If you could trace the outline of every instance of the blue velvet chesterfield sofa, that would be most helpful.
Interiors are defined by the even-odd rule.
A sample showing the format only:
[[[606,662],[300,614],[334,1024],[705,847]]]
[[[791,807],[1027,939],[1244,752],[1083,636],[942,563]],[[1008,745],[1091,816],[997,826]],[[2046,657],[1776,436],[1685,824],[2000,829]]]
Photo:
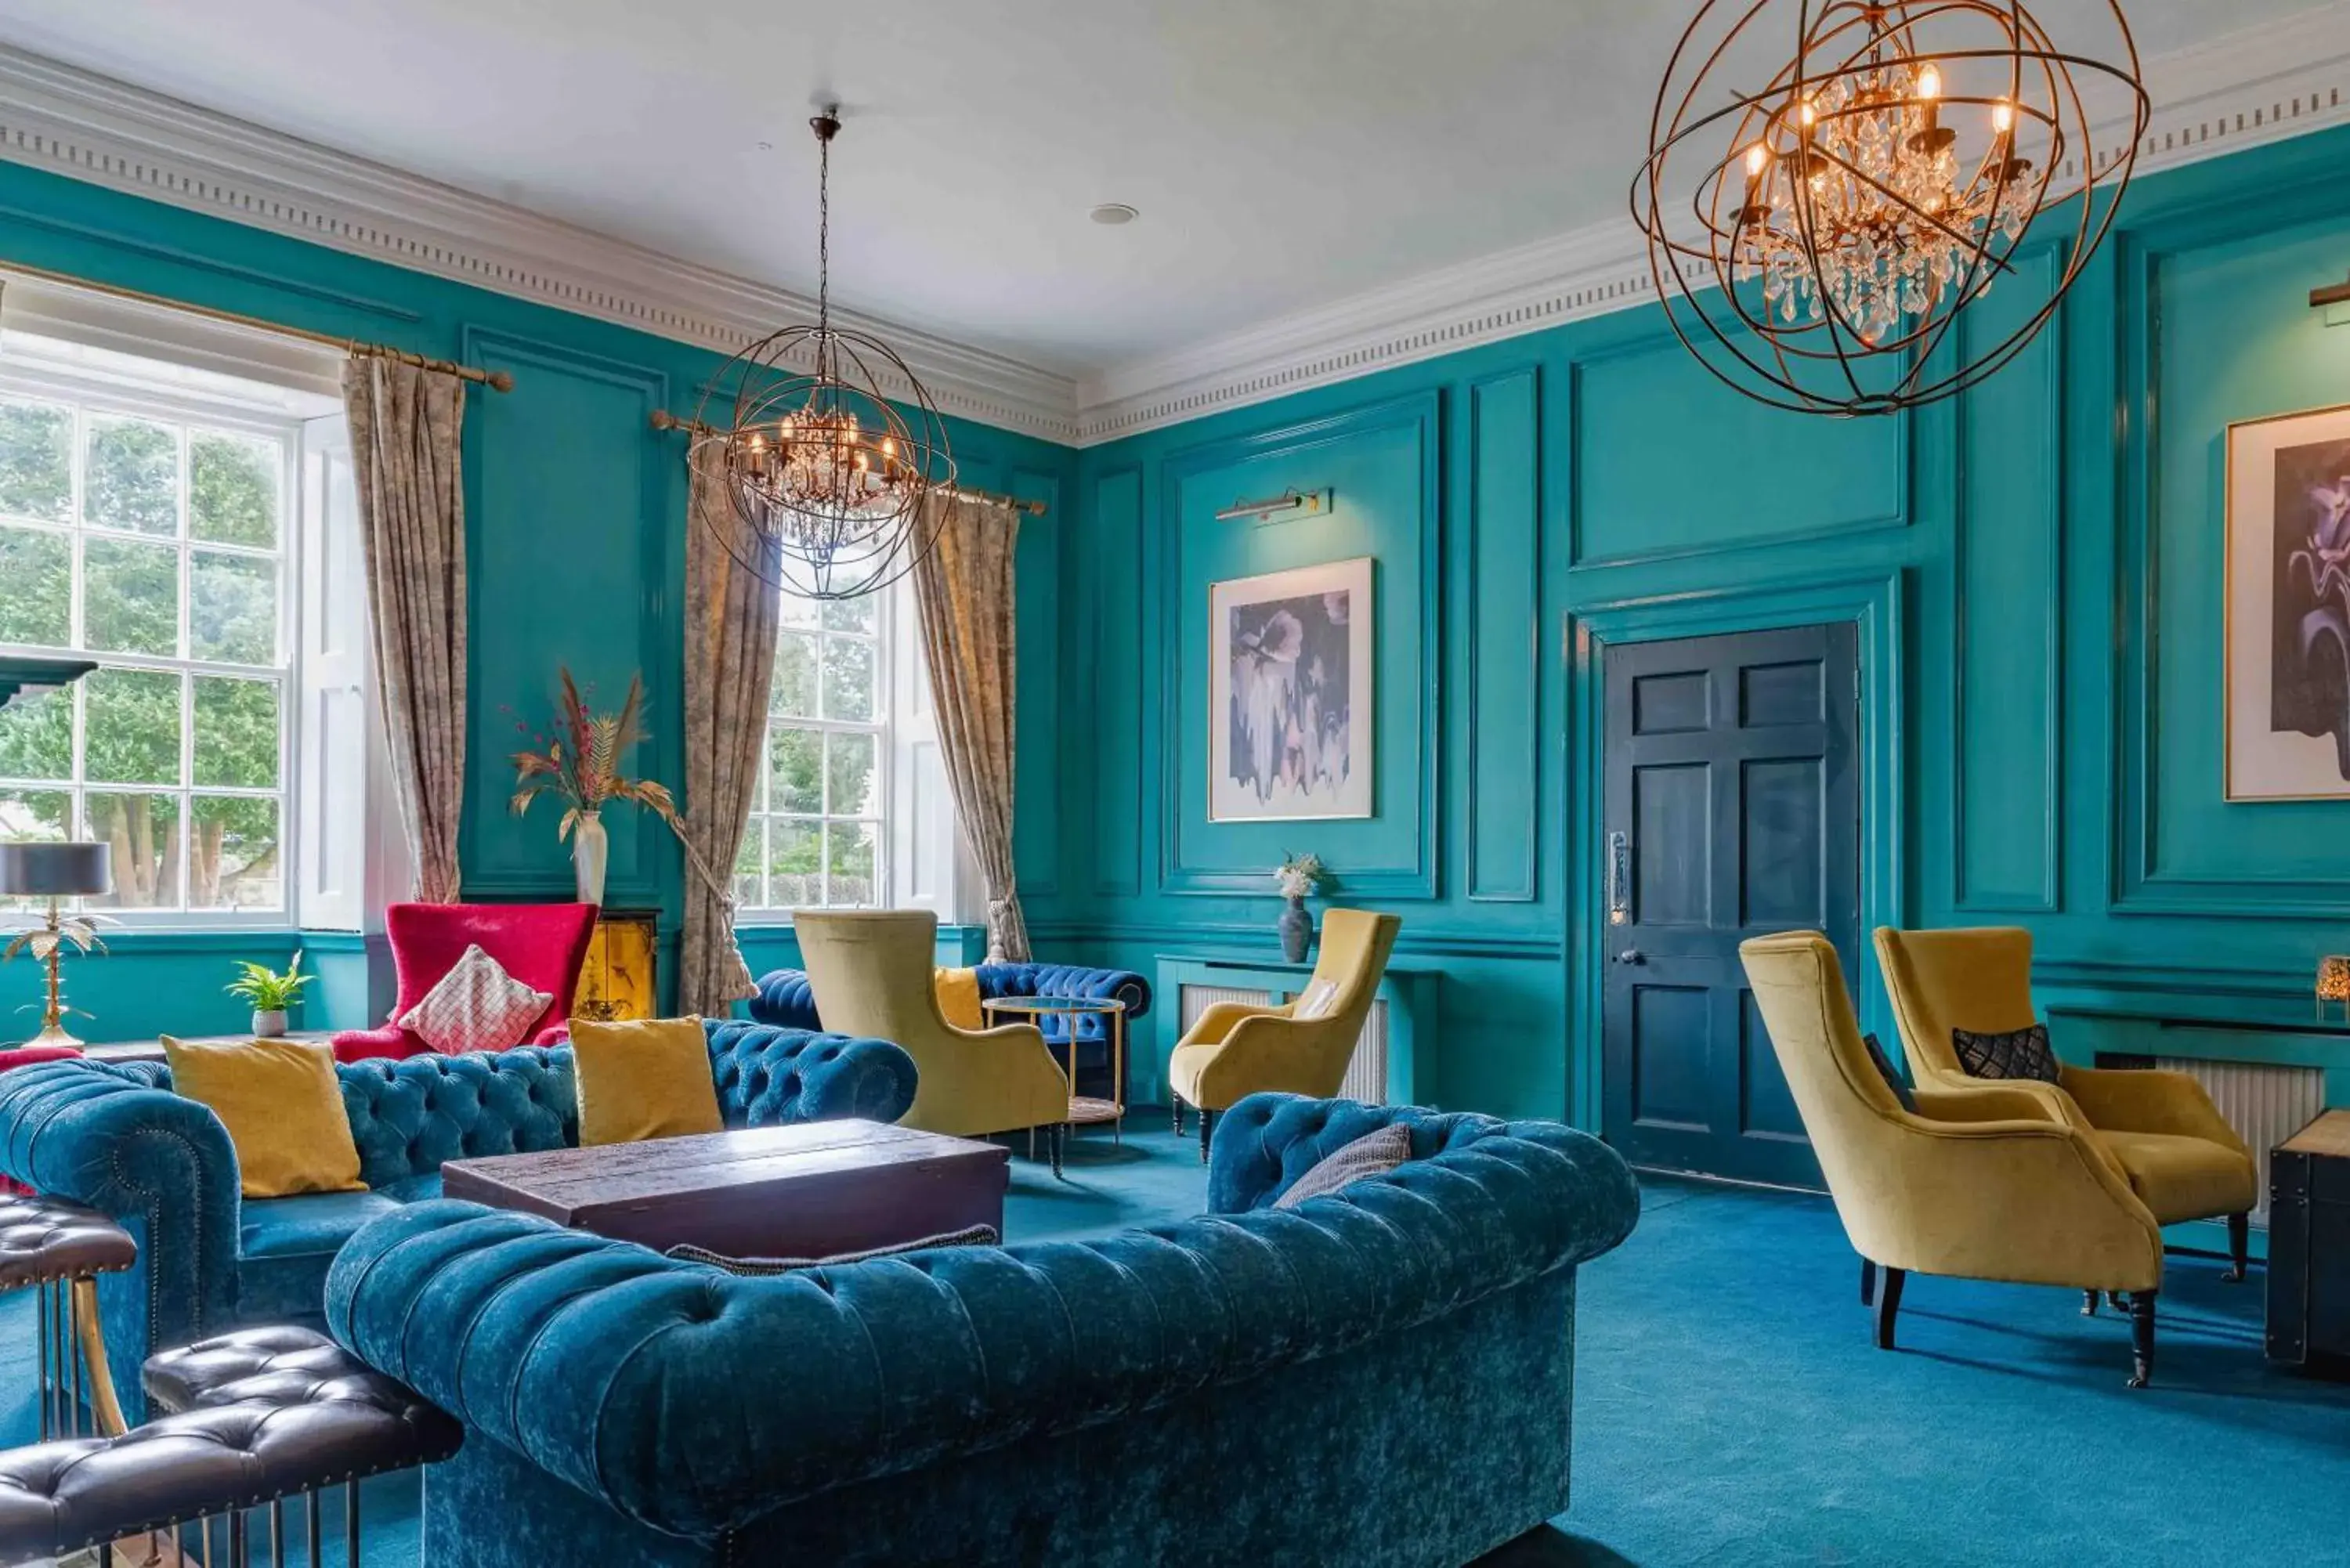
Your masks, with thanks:
[[[1137,972],[1058,964],[1023,962],[980,964],[973,970],[983,1001],[1014,997],[1048,997],[1118,1000],[1125,1003],[1128,1024],[1149,1012],[1153,996],[1149,981]],[[747,1009],[754,1019],[777,1026],[816,1030],[822,1028],[811,984],[803,970],[777,969],[761,977]],[[1080,1077],[1106,1076],[1110,1067],[1110,1044],[1102,1015],[1088,1013],[1074,1017],[1047,1014],[1034,1020],[1043,1031],[1056,1064],[1067,1064],[1066,1034],[1073,1020],[1077,1029],[1076,1064]],[[1118,1085],[1115,1097],[1124,1100],[1124,1085]]]
[[[531,1568],[573,1562],[687,1568],[773,1562],[796,1565],[1055,1564],[1137,1568],[1170,1564],[1459,1565],[1566,1507],[1576,1265],[1617,1245],[1637,1221],[1638,1190],[1622,1159],[1591,1137],[1556,1125],[1258,1094],[1232,1107],[1214,1140],[1206,1215],[1082,1241],[946,1249],[754,1279],[464,1202],[418,1203],[369,1224],[338,1256],[328,1286],[329,1332],[368,1361],[460,1417],[467,1439],[426,1486],[424,1561],[434,1568]],[[1269,1206],[1302,1172],[1342,1144],[1394,1120],[1411,1127],[1411,1162],[1285,1212]]]
[[[156,1062],[112,1065],[80,1060],[24,1067],[0,1076],[0,1171],[47,1194],[91,1205],[128,1227],[140,1244],[135,1268],[103,1277],[99,1294],[108,1351],[115,1367],[138,1368],[151,1351],[253,1324],[320,1325],[328,1267],[338,1249],[368,1221],[440,1194],[440,1166],[448,1159],[572,1147],[578,1137],[571,1049],[558,1045],[487,1054],[366,1060],[336,1067],[369,1191],[244,1200],[227,1131],[207,1107],[172,1093],[169,1068]],[[705,1023],[714,1082],[728,1126],[764,1126],[855,1116],[894,1122],[913,1102],[916,1066],[897,1045],[736,1021]],[[127,1407],[143,1403],[132,1386],[122,1390]]]

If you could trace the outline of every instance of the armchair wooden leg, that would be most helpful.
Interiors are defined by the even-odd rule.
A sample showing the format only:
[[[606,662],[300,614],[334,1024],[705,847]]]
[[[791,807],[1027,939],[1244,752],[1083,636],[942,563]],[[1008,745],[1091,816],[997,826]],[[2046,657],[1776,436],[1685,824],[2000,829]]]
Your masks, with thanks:
[[[1183,1101],[1170,1088],[1170,1095],[1172,1129],[1176,1137],[1180,1137],[1184,1134]]]
[[[1047,1130],[1047,1140],[1053,1173],[1055,1179],[1065,1180],[1064,1165],[1067,1135],[1070,1129],[1067,1123],[1052,1125]]]
[[[1873,1261],[1864,1257],[1860,1263],[1860,1303],[1865,1306],[1874,1305],[1877,1279],[1877,1267]]]
[[[2149,1290],[2133,1293],[2130,1301],[2133,1354],[2133,1372],[2126,1385],[2132,1388],[2143,1388],[2147,1386],[2154,1359],[2157,1292]]]
[[[2102,1293],[2095,1290],[2086,1290],[2083,1292],[2084,1300],[2081,1311],[2083,1316],[2095,1316],[2098,1313]]]
[[[1201,1107],[1199,1113],[1200,1117],[1199,1138],[1201,1159],[1202,1164],[1208,1163],[1215,1113],[1204,1107]]]
[[[2228,1282],[2242,1282],[2247,1277],[2249,1246],[2249,1213],[2239,1212],[2227,1216],[2227,1222],[2230,1266],[2221,1278]]]
[[[1876,1304],[1875,1340],[1877,1347],[1882,1350],[1895,1349],[1895,1324],[1906,1276],[1905,1270],[1888,1267],[1883,1271],[1883,1279]]]

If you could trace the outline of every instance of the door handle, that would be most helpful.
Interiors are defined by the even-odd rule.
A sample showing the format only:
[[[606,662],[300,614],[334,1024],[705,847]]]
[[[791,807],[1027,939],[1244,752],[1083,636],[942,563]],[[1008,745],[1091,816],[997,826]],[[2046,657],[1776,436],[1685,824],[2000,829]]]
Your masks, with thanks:
[[[1638,965],[1645,962],[1645,956],[1636,948],[1628,947],[1613,955],[1613,961],[1626,965]]]
[[[1619,926],[1631,923],[1629,844],[1627,834],[1619,831],[1608,835],[1607,856],[1607,881],[1608,923]]]

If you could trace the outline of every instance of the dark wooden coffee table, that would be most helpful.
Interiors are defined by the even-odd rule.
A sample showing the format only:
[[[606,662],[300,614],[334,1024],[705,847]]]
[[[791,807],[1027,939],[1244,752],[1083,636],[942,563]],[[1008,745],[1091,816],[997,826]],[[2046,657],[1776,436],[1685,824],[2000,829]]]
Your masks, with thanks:
[[[565,1225],[661,1250],[686,1243],[735,1257],[822,1257],[907,1242],[984,1223],[1001,1229],[1010,1153],[1003,1147],[868,1121],[838,1120],[552,1151],[450,1161],[442,1168],[444,1196],[541,1215]]]

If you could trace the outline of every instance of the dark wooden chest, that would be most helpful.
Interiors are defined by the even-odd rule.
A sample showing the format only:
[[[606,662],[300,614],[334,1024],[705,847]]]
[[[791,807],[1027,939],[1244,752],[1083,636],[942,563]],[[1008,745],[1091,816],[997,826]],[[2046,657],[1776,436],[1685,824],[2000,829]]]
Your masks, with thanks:
[[[2265,1348],[2271,1359],[2333,1377],[2350,1377],[2350,1109],[2325,1113],[2272,1152]]]

